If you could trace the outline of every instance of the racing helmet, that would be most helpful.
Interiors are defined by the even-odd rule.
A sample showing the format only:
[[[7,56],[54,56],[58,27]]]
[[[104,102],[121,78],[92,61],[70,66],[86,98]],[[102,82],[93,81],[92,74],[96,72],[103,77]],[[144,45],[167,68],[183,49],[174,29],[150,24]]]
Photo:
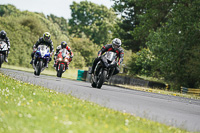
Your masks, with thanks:
[[[6,36],[6,33],[3,29],[0,33],[0,36],[3,40]]]
[[[49,41],[51,36],[49,32],[45,32],[43,35],[44,42],[45,41]]]
[[[116,50],[121,46],[121,40],[119,38],[115,38],[116,39],[113,39],[112,43],[112,47],[115,51]]]
[[[66,41],[62,41],[61,43],[61,47],[62,49],[67,47],[67,42]]]

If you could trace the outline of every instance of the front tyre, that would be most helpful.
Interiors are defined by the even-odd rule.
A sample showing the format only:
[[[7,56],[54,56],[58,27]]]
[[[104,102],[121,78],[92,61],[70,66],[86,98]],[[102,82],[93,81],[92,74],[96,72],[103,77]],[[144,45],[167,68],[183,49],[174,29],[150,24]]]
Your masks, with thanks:
[[[96,88],[96,84],[94,80],[94,75],[92,74],[91,82],[91,86],[94,88]]]
[[[57,72],[57,77],[62,77],[63,70],[64,66],[64,64],[60,64],[60,68]]]
[[[4,61],[4,55],[2,55],[4,54],[0,55],[0,69]]]
[[[96,88],[99,88],[99,90],[102,86],[104,82],[106,77],[107,71],[104,71],[102,67],[98,75],[98,80],[97,81]]]
[[[38,63],[37,61],[36,67],[36,71],[33,73],[38,76],[39,76],[41,72],[43,64],[43,61],[39,61]]]

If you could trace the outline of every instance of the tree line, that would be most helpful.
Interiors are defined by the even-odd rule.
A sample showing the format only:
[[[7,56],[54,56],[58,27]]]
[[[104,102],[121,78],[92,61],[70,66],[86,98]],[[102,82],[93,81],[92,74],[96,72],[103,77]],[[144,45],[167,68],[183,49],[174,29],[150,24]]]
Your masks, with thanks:
[[[114,0],[114,5],[109,9],[102,5],[98,5],[88,1],[82,1],[79,3],[74,2],[70,5],[71,13],[71,19],[67,20],[56,16],[52,14],[48,16],[40,13],[25,11],[21,11],[12,5],[0,5],[0,29],[7,31],[11,41],[11,53],[9,59],[9,64],[26,66],[27,67],[31,67],[28,63],[33,45],[37,40],[45,31],[49,31],[52,35],[52,39],[54,43],[54,49],[63,40],[67,41],[72,49],[75,53],[74,61],[72,63],[73,67],[79,68],[87,66],[91,66],[94,59],[97,55],[97,52],[102,46],[111,42],[113,38],[117,37],[122,40],[122,46],[125,50],[125,59],[124,64],[128,69],[128,75],[144,75],[164,79],[166,83],[171,84],[173,89],[178,89],[182,86],[196,88],[200,88],[200,44],[200,1],[196,0],[163,0],[165,1],[155,0],[150,1],[140,0],[131,1],[125,0]]]

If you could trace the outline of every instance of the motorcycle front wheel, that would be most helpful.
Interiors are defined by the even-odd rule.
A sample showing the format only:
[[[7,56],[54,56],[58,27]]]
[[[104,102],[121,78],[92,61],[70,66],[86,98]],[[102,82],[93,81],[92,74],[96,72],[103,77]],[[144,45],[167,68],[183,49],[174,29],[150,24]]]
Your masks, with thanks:
[[[92,76],[91,81],[91,86],[94,88],[96,88],[96,84],[94,80],[94,76]]]
[[[33,73],[38,76],[40,75],[43,64],[43,61],[40,61],[36,63],[36,71]]]
[[[62,77],[63,70],[64,68],[64,64],[60,64],[60,68],[57,72],[57,77]]]
[[[96,84],[96,88],[99,88],[99,90],[102,86],[104,82],[106,77],[107,71],[105,71],[102,67],[98,75],[97,83]]]
[[[4,55],[2,53],[0,56],[0,69],[4,61]]]

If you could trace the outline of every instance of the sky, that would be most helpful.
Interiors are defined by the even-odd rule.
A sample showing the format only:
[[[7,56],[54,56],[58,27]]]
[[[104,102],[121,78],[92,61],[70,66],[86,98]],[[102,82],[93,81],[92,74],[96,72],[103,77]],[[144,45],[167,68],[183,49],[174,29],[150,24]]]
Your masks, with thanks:
[[[71,14],[70,5],[72,5],[73,1],[80,3],[80,1],[86,1],[84,0],[0,0],[0,4],[11,4],[15,6],[18,9],[22,11],[29,10],[27,11],[43,13],[46,15],[48,15],[52,14],[57,16],[58,17],[63,17],[66,19],[67,19],[71,18]],[[110,0],[86,0],[99,5],[104,5],[109,8],[114,4],[114,2]]]

